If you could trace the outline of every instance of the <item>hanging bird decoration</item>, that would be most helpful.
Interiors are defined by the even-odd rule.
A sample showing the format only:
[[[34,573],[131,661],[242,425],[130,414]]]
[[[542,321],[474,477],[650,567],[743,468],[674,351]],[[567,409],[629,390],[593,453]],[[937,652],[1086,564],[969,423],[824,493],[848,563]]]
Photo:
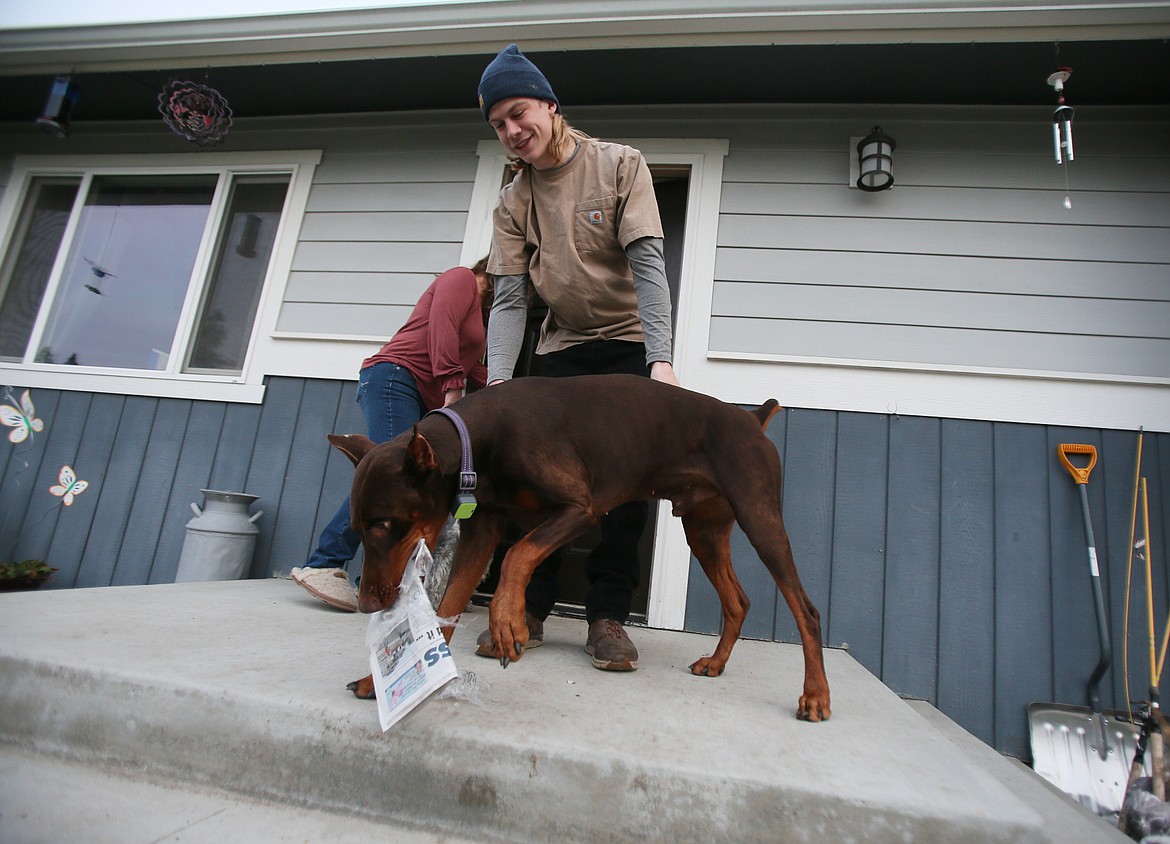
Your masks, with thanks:
[[[83,256],[83,258],[90,266],[91,273],[98,279],[117,278],[117,275],[88,258]],[[103,295],[101,290],[96,283],[88,283],[84,284],[84,288],[97,295]]]
[[[107,269],[99,265],[92,260],[83,256],[84,260],[90,265],[92,274],[99,278],[118,277]]]

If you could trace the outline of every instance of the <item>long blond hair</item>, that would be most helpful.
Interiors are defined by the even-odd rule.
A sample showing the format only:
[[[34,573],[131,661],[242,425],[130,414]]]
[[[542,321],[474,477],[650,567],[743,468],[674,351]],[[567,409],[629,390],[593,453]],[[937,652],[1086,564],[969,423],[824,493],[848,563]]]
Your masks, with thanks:
[[[549,147],[557,166],[561,164],[570,156],[578,141],[591,138],[587,134],[569,124],[561,112],[557,111],[552,116],[552,126]],[[519,158],[509,158],[512,170],[518,172],[530,165]]]
[[[484,277],[484,285],[481,291],[481,312],[486,326],[494,298],[495,276],[487,271],[489,256],[485,255],[470,268],[475,275]]]

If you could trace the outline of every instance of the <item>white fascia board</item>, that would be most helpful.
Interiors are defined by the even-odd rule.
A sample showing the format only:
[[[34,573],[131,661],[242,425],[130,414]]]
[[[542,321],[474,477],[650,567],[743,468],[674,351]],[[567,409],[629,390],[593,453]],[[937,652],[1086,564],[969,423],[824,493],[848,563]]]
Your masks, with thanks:
[[[505,43],[521,42],[526,51],[774,44],[948,42],[1154,38],[1170,36],[1170,0],[1114,0],[1022,3],[991,0],[977,5],[875,0],[848,0],[840,3],[800,0],[783,5],[752,0],[721,6],[671,0],[619,4],[610,0],[519,2],[484,1],[172,22],[0,30],[0,74],[56,72],[66,65],[76,72],[215,65],[492,53]]]
[[[1156,381],[1111,381],[1072,377],[1054,378],[1023,373],[967,372],[832,365],[793,361],[751,360],[744,356],[722,359],[710,354],[700,365],[692,367],[683,385],[735,404],[757,405],[772,397],[786,407],[1033,424],[1127,430],[1170,431],[1170,385]]]

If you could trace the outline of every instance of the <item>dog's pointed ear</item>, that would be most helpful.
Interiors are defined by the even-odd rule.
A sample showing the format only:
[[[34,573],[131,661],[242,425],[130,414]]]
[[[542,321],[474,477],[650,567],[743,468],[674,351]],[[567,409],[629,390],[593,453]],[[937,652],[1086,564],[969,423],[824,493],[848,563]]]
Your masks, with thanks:
[[[419,431],[417,425],[413,429],[413,434],[408,445],[404,461],[404,470],[410,476],[420,480],[438,469],[438,460],[429,442]]]
[[[766,430],[772,417],[782,409],[775,399],[770,399],[759,407],[749,412],[757,418],[762,430]]]
[[[362,435],[342,435],[328,434],[326,439],[335,447],[344,453],[351,461],[356,466],[361,460],[375,445],[373,441]]]

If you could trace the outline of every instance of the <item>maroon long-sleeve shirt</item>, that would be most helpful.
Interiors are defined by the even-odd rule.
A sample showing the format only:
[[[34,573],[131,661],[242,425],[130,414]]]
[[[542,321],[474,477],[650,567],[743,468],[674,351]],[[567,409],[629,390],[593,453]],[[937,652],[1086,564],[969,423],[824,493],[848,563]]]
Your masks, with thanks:
[[[483,363],[486,341],[486,329],[474,274],[468,268],[456,267],[439,275],[421,296],[407,321],[379,352],[363,361],[362,369],[381,362],[392,362],[406,367],[414,376],[425,408],[431,410],[442,406],[445,392],[454,389],[483,387],[486,380],[486,368]]]

